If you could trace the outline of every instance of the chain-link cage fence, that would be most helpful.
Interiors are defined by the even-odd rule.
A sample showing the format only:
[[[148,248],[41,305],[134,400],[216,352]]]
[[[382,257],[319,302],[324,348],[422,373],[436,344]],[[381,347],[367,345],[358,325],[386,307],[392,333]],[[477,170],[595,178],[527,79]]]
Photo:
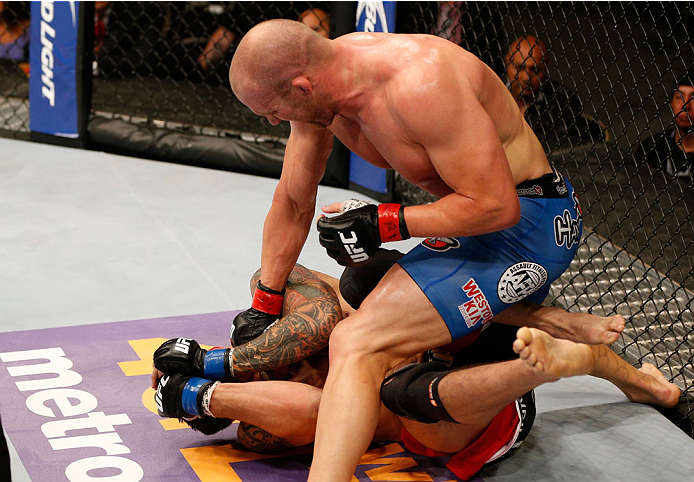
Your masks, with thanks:
[[[398,14],[398,31],[436,34],[452,40],[482,58],[507,84],[555,166],[570,179],[581,198],[585,228],[578,255],[560,281],[556,282],[547,301],[573,311],[581,310],[600,315],[619,313],[627,318],[627,327],[614,349],[632,363],[652,362],[684,391],[678,410],[669,414],[674,421],[691,435],[694,428],[694,393],[692,293],[694,289],[693,210],[694,111],[693,86],[694,49],[690,39],[694,23],[694,8],[689,2],[663,3],[600,2],[592,3],[554,2],[525,3],[459,2],[407,2]],[[396,175],[396,198],[407,203],[431,202],[435,199]]]
[[[632,363],[652,362],[682,389],[684,395],[674,420],[691,434],[694,428],[692,345],[693,235],[690,207],[694,201],[691,176],[694,145],[691,128],[694,109],[687,72],[694,68],[694,49],[688,37],[694,25],[694,7],[688,2],[538,2],[397,2],[397,32],[441,35],[469,50],[486,62],[508,85],[555,166],[569,178],[581,197],[585,232],[576,258],[547,300],[570,310],[605,315],[618,312],[627,318],[627,327],[614,349]],[[281,145],[289,133],[286,123],[273,127],[240,104],[229,90],[227,72],[237,41],[256,23],[271,18],[302,19],[317,29],[330,29],[325,19],[336,2],[95,2],[92,119],[116,119],[131,125],[153,126],[171,131]],[[5,2],[5,10],[0,13],[0,29],[11,33],[0,42],[0,136],[28,137],[27,22],[19,5],[29,2]],[[406,204],[421,204],[436,199],[395,175],[395,199]]]
[[[5,2],[0,9],[0,136],[16,138],[28,138],[29,130],[29,117],[28,100],[29,84],[28,80],[29,70],[29,29],[30,21],[29,2]]]
[[[145,123],[172,130],[217,136],[229,136],[258,141],[279,141],[288,137],[288,125],[271,126],[242,105],[233,95],[229,87],[228,72],[231,59],[240,38],[254,25],[260,21],[277,18],[301,20],[322,32],[329,33],[329,6],[327,2],[102,2],[107,4],[103,9],[97,6],[95,18],[95,55],[92,106],[93,116],[125,119],[132,123]]]

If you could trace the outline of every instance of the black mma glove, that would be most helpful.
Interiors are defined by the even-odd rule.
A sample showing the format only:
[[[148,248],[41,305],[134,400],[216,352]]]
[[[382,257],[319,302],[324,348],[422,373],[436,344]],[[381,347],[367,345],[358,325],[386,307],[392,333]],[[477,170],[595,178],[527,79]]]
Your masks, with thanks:
[[[332,217],[320,217],[317,223],[320,244],[327,249],[328,255],[344,266],[354,266],[368,261],[375,252],[382,242],[405,240],[410,238],[404,219],[404,206],[397,204],[383,204],[377,205],[369,204]]]
[[[156,369],[168,374],[176,373],[189,376],[202,377],[212,380],[223,380],[227,381],[233,379],[233,366],[231,358],[232,348],[207,350],[202,349],[195,340],[188,338],[174,338],[163,343],[154,353],[154,365]]]
[[[206,408],[209,412],[209,399],[212,395],[210,390],[217,382],[196,377],[189,377],[175,373],[173,374],[165,374],[159,381],[155,395],[155,401],[158,413],[162,417],[178,418],[180,419],[206,415]]]
[[[255,338],[261,334],[273,323],[279,318],[282,312],[284,295],[285,290],[279,291],[269,288],[258,282],[254,295],[251,308],[238,314],[234,319],[232,323],[230,334],[231,343],[235,346],[241,345]]]

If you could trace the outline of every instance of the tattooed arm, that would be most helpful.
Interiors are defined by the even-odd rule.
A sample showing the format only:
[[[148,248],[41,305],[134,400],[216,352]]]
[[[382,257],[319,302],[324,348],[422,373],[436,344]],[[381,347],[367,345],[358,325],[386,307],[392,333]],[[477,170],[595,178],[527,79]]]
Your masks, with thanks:
[[[233,366],[235,377],[288,366],[312,355],[327,347],[330,334],[335,326],[342,318],[342,313],[336,293],[329,285],[305,267],[297,264],[291,273],[287,282],[283,313],[283,317],[257,338],[233,349]],[[261,276],[258,270],[250,281],[253,288]]]
[[[278,451],[300,445],[295,445],[286,440],[256,426],[245,422],[241,422],[238,427],[237,434],[237,440],[245,449],[260,453],[266,453]]]

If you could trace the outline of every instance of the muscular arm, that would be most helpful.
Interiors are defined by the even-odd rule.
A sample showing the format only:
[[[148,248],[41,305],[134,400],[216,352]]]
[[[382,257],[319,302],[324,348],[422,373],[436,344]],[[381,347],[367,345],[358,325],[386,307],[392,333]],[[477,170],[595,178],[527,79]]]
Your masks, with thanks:
[[[282,318],[261,335],[253,340],[234,349],[233,353],[234,371],[235,375],[265,371],[286,366],[306,358],[327,346],[330,334],[335,326],[342,318],[342,314],[337,297],[332,288],[307,269],[300,265],[296,265],[289,276]],[[261,273],[256,272],[250,284],[254,287]]]
[[[413,89],[409,83],[402,97],[406,100],[396,109],[396,116],[410,142],[420,145],[426,153],[438,175],[453,192],[428,205],[407,207],[404,212],[409,232],[412,236],[472,236],[500,230],[513,225],[519,220],[520,207],[510,166],[498,132],[489,114],[481,104],[476,90],[468,78],[458,74],[441,79],[432,86],[426,82]],[[422,110],[422,102],[426,102],[426,111],[434,113],[434,117],[411,114]],[[477,82],[485,81],[481,75]]]
[[[292,130],[286,147],[281,177],[273,197],[272,205],[264,223],[262,252],[261,256],[262,284],[277,291],[282,289],[303,247],[314,217],[316,193],[333,145],[333,135],[326,130],[306,124],[291,122]]]

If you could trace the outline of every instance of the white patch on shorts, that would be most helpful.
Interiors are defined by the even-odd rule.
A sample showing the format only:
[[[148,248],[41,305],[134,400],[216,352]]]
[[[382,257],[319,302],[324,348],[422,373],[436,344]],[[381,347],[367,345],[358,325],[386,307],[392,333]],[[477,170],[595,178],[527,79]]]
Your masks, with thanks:
[[[525,298],[536,291],[545,284],[548,278],[547,270],[539,264],[532,262],[521,262],[513,265],[504,272],[499,281],[497,288],[497,293],[500,300],[506,304],[513,304]]]

